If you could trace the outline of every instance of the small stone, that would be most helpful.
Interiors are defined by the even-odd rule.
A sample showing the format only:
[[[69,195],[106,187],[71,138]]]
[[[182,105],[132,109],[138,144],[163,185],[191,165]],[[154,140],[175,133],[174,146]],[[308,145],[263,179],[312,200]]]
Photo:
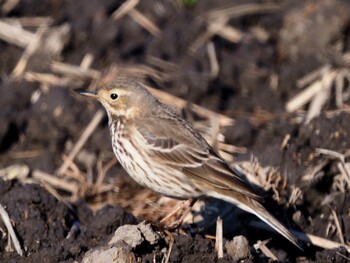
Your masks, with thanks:
[[[132,262],[136,262],[136,260],[135,255],[126,248],[121,246],[122,247],[108,246],[104,246],[89,251],[87,252],[82,260],[82,263],[101,263],[108,262],[119,263]]]
[[[123,225],[116,230],[114,235],[108,244],[111,245],[116,243],[120,241],[124,241],[127,244],[133,248],[134,248],[139,245],[144,241],[144,239],[141,234],[141,232],[138,227],[140,227],[137,225]]]
[[[146,224],[145,221],[142,221],[138,226],[139,229],[142,234],[147,241],[152,245],[156,244],[157,243],[159,239],[159,235],[152,229],[151,224]]]
[[[228,255],[231,256],[234,261],[238,261],[248,259],[251,257],[250,247],[248,242],[246,238],[244,236],[240,235],[241,236],[235,236],[232,240],[227,242],[225,245],[226,250]]]

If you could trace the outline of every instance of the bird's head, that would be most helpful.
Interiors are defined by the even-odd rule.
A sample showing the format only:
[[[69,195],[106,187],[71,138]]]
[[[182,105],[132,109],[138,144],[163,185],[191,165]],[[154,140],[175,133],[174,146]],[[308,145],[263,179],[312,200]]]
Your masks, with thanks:
[[[145,113],[152,109],[152,106],[156,100],[145,87],[141,84],[137,82],[130,80],[118,80],[112,82],[108,84],[99,84],[96,92],[81,92],[80,94],[99,100],[102,104],[110,117],[113,116],[124,117],[128,119],[132,119]]]

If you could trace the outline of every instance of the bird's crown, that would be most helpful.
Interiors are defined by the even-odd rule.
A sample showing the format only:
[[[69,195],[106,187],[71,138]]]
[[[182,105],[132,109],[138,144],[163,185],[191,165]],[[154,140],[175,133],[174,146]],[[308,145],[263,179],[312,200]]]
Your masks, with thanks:
[[[80,94],[92,97],[100,101],[105,108],[109,116],[120,116],[128,118],[134,118],[138,114],[143,114],[149,110],[154,104],[156,100],[144,86],[140,83],[133,80],[125,79],[118,79],[108,83],[101,82],[96,84],[97,91],[93,93],[87,92],[83,92]]]

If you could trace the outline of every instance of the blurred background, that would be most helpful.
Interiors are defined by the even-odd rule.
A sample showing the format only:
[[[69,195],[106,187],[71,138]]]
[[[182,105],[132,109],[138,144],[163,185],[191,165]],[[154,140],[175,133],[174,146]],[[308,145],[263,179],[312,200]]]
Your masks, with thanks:
[[[117,162],[111,148],[106,114],[99,104],[78,95],[78,91],[94,90],[96,81],[110,81],[121,76],[140,80],[162,101],[171,105],[200,131],[228,162],[240,170],[267,200],[265,206],[288,226],[336,242],[334,246],[311,249],[310,256],[303,261],[300,252],[290,256],[290,245],[273,233],[251,226],[248,221],[257,219],[216,201],[199,202],[186,220],[187,227],[194,225],[202,235],[212,235],[216,217],[221,214],[224,218],[225,237],[229,239],[238,234],[246,236],[250,243],[274,237],[270,244],[278,260],[304,262],[334,257],[337,263],[349,256],[350,224],[349,188],[350,184],[349,146],[350,120],[349,112],[350,90],[350,3],[345,0],[282,1],[136,0],[69,1],[59,0],[1,0],[0,5],[0,176],[0,204],[5,206],[20,238],[21,245],[27,249],[26,261],[45,257],[54,261],[80,260],[88,249],[105,243],[119,225],[137,222],[144,219],[156,222],[180,202],[159,196],[133,182]],[[186,262],[186,255],[214,255],[213,249],[187,251],[179,245],[176,249],[183,252],[173,262]],[[15,257],[17,253],[6,250],[7,236],[4,232],[0,244],[0,256],[2,263]],[[71,240],[64,238],[78,221],[81,233]],[[268,257],[257,253],[250,255],[250,261]],[[347,249],[330,250],[341,244]],[[197,238],[192,232],[190,242]],[[139,252],[141,257],[151,253]],[[201,242],[208,242],[201,235]]]

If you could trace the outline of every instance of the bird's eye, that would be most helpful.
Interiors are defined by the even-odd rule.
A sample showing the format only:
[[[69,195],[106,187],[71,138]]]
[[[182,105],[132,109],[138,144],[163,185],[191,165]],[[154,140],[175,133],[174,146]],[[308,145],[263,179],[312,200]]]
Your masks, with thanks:
[[[118,95],[116,93],[112,93],[111,95],[110,93],[110,97],[112,100],[116,100],[118,97]]]

